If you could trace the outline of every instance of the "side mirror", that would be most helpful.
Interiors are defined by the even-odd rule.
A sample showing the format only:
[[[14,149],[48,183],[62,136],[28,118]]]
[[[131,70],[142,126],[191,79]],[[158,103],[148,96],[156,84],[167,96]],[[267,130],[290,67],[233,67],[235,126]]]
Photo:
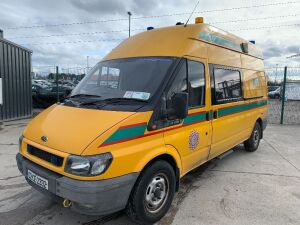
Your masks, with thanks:
[[[171,100],[171,108],[172,109],[168,110],[168,117],[174,117],[177,119],[183,119],[187,117],[188,111],[188,93],[183,92],[174,94]]]

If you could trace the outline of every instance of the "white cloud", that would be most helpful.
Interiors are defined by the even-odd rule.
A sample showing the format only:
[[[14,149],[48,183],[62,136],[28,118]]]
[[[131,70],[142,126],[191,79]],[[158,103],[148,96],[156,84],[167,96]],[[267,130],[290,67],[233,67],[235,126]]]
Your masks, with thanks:
[[[88,0],[9,0],[0,2],[1,13],[0,22],[0,28],[4,28],[24,26],[34,26],[42,24],[55,24],[124,18],[125,20],[102,23],[91,23],[69,26],[53,26],[31,29],[4,29],[4,35],[9,39],[13,37],[44,36],[54,35],[99,32],[115,30],[124,30],[128,28],[127,13],[128,9],[133,13],[132,17],[151,16],[189,12],[193,9],[197,1],[177,0]],[[234,33],[248,40],[255,40],[258,45],[263,48],[266,58],[265,62],[267,66],[291,64],[296,64],[300,61],[299,57],[287,60],[286,57],[300,51],[300,31],[299,26],[284,26],[279,28],[252,29],[263,27],[296,24],[300,24],[300,2],[295,0],[287,0],[296,4],[277,5],[262,7],[255,7],[236,10],[206,12],[210,10],[256,5],[280,3],[280,0],[270,0],[258,1],[246,0],[242,1],[236,0],[227,1],[223,0],[215,0],[207,1],[201,0],[196,13],[191,20],[196,16],[204,16],[207,23],[218,22],[216,26]],[[63,42],[92,41],[102,39],[118,39],[127,37],[127,31],[111,33],[99,33],[92,35],[54,36],[50,37],[10,39],[33,50],[33,66],[42,65],[57,65],[64,67],[86,66],[86,56],[90,55],[90,65],[94,64],[117,45],[119,41],[103,42],[90,42],[68,43]],[[145,29],[149,26],[159,27],[173,25],[179,21],[185,22],[188,14],[155,18],[132,19],[132,29]],[[229,22],[223,21],[241,20],[251,19],[247,21]],[[65,43],[61,44],[40,44],[42,43]],[[132,31],[136,33],[140,31]]]

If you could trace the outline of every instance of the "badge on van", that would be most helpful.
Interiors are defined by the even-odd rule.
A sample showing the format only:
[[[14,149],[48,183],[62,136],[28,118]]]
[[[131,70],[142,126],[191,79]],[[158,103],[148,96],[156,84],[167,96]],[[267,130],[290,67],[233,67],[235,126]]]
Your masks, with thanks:
[[[199,133],[197,131],[193,130],[190,134],[189,139],[189,147],[191,150],[195,150],[197,147],[199,143]]]
[[[48,137],[46,136],[42,136],[41,139],[43,142],[47,142],[48,141]]]

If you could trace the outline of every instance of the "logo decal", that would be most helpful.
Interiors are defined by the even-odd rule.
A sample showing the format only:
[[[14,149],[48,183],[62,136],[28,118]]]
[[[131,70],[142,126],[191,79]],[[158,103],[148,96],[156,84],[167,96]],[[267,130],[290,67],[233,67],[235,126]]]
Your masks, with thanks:
[[[195,150],[197,147],[199,143],[199,133],[197,131],[193,131],[190,133],[189,140],[189,147],[191,150]]]
[[[48,141],[48,137],[46,136],[42,136],[41,139],[43,142],[47,142]]]

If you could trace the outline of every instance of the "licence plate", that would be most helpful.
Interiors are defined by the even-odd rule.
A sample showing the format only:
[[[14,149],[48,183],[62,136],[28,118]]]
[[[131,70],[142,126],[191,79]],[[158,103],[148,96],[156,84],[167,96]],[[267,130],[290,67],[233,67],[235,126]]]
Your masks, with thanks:
[[[47,190],[48,190],[48,180],[36,174],[30,170],[28,168],[27,173],[27,178],[34,183],[39,186]]]

